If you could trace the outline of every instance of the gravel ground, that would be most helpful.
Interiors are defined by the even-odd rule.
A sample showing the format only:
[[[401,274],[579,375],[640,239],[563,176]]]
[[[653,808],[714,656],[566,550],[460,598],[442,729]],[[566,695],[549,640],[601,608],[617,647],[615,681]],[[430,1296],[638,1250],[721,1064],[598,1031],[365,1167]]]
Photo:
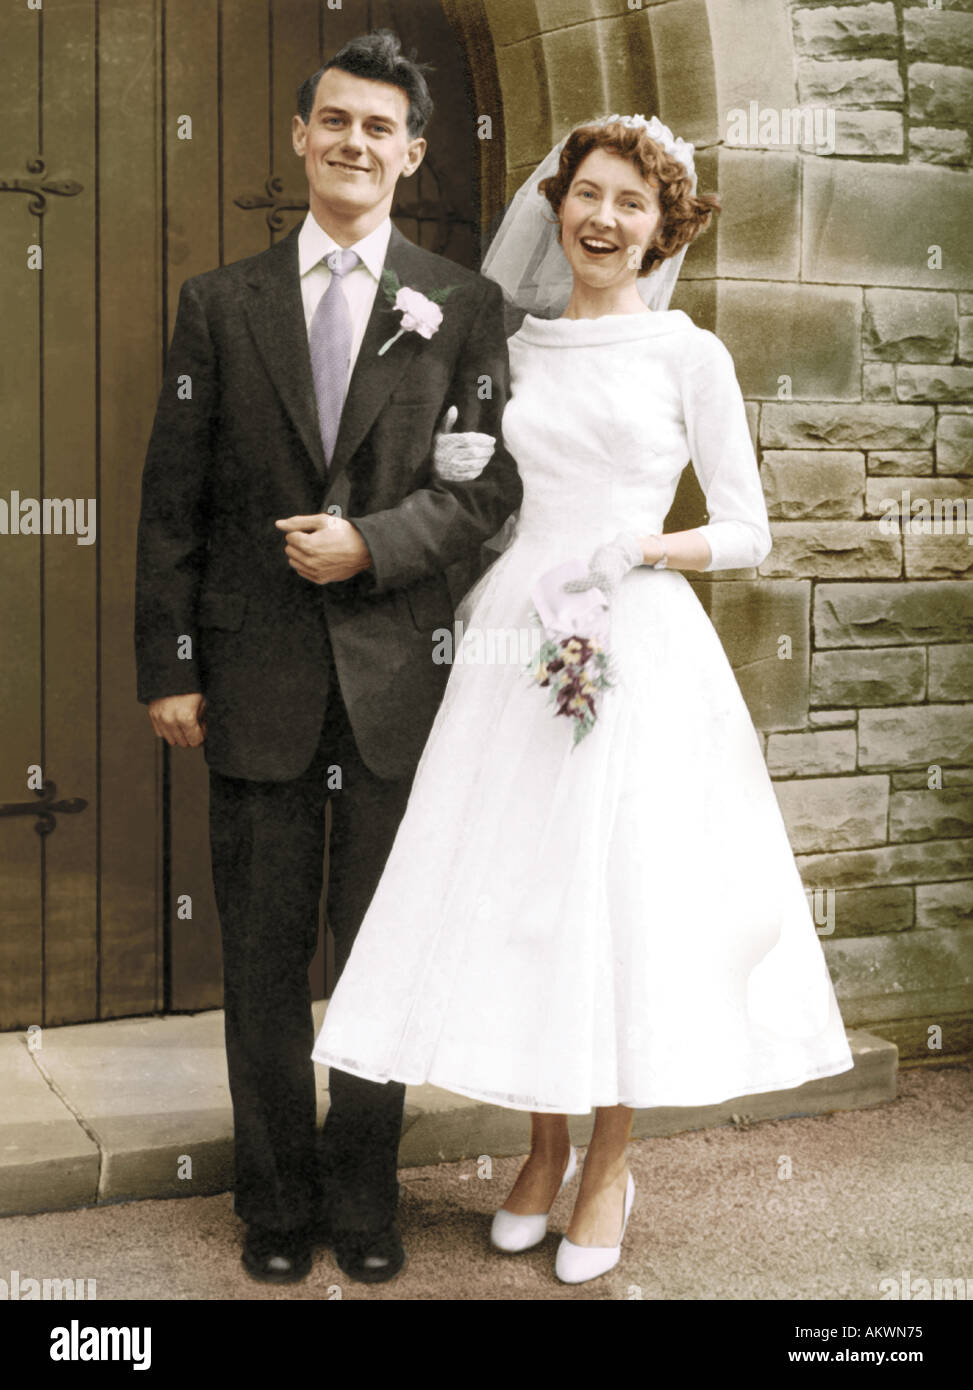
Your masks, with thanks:
[[[399,1278],[385,1285],[363,1286],[342,1277],[327,1249],[318,1249],[311,1275],[303,1284],[275,1288],[250,1281],[239,1262],[242,1225],[232,1213],[230,1196],[145,1201],[0,1220],[0,1278],[94,1278],[98,1300],[430,1300],[880,1300],[882,1279],[966,1279],[973,1299],[973,1067],[908,1069],[900,1074],[898,1100],[872,1109],[703,1131],[632,1143],[629,1155],[637,1193],[620,1264],[606,1276],[582,1286],[562,1286],[552,1272],[557,1241],[568,1221],[577,1181],[559,1197],[545,1244],[518,1257],[503,1257],[488,1246],[489,1219],[510,1188],[522,1159],[498,1158],[485,1178],[472,1161],[401,1170],[401,1228],[410,1260]]]

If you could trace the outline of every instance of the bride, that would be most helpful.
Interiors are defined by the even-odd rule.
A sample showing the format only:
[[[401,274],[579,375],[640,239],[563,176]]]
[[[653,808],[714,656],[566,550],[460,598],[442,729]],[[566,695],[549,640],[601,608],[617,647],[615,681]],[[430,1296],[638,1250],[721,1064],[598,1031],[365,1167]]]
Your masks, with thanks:
[[[514,654],[506,662],[456,658],[393,849],[313,1049],[315,1060],[376,1081],[423,1082],[531,1114],[531,1152],[492,1224],[493,1244],[510,1253],[542,1241],[551,1205],[577,1169],[566,1116],[597,1112],[573,1214],[557,1252],[555,1273],[567,1283],[593,1278],[616,1264],[635,1191],[625,1158],[634,1108],[711,1104],[847,1071],[853,1064],[827,969],[755,729],[718,636],[684,574],[758,566],[772,548],[765,504],[733,361],[719,339],[667,305],[686,247],[720,206],[697,192],[691,148],[655,119],[610,117],[578,128],[556,147],[513,201],[483,267],[528,314],[509,344],[512,386],[502,430],[521,472],[525,494],[510,544],[462,602],[459,613],[468,639],[514,628],[534,633],[539,612],[552,637],[606,633],[611,685],[593,695],[597,717],[580,729],[577,705],[554,703]],[[681,472],[690,460],[706,495],[708,524],[660,536]],[[436,455],[446,469],[451,437],[468,467],[479,440],[443,434]]]

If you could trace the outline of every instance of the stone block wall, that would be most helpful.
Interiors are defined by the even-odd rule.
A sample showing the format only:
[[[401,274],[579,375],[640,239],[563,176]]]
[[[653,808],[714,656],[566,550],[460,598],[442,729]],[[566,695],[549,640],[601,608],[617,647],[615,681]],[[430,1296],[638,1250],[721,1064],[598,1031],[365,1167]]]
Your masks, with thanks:
[[[760,568],[693,581],[724,643],[758,729],[847,1025],[867,1027],[898,1044],[903,1062],[973,1056],[973,468],[973,2],[750,0],[483,0],[502,93],[508,198],[553,143],[579,121],[612,111],[653,113],[696,146],[701,188],[718,191],[725,205],[712,230],[689,251],[673,304],[719,335],[733,354],[754,436],[774,539],[774,549]],[[829,116],[833,141],[767,138],[784,111],[812,107]],[[666,529],[702,522],[704,501],[687,476]],[[743,136],[730,123],[754,104],[757,118]]]
[[[973,12],[896,3],[826,5],[792,4],[797,104],[830,108],[834,117],[834,153],[803,146],[795,154],[721,150],[721,159],[795,159],[802,167],[800,272],[787,287],[813,341],[803,357],[788,350],[786,326],[736,356],[747,395],[760,398],[759,458],[775,543],[760,576],[810,582],[810,675],[805,729],[768,734],[765,752],[806,887],[834,894],[834,933],[823,942],[846,1022],[864,1024],[897,1043],[903,1056],[917,1060],[968,1054],[973,1045],[969,987],[973,936],[973,497],[973,379],[970,350],[973,273],[973,183],[969,126],[973,123]],[[741,339],[748,295],[788,312],[781,285],[735,285],[732,310],[715,316]]]

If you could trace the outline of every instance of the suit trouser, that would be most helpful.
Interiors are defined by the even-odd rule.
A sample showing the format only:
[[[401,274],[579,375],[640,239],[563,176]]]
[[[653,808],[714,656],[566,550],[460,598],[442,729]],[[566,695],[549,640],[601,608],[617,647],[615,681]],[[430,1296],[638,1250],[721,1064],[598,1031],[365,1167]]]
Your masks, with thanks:
[[[310,1058],[314,1036],[308,968],[316,949],[325,844],[325,805],[332,803],[327,918],[334,937],[336,973],[340,976],[386,861],[407,801],[412,779],[382,780],[369,771],[359,756],[336,679],[333,675],[322,733],[312,765],[299,778],[281,783],[254,782],[210,772],[210,832],[213,876],[223,941],[225,1036],[235,1135],[235,1212],[246,1221],[285,1231],[319,1221],[324,1200],[338,1228],[380,1230],[395,1214],[398,1192],[396,1170],[405,1088],[398,1082],[374,1083],[331,1068],[329,1113],[321,1134],[317,1134],[314,1065]]]

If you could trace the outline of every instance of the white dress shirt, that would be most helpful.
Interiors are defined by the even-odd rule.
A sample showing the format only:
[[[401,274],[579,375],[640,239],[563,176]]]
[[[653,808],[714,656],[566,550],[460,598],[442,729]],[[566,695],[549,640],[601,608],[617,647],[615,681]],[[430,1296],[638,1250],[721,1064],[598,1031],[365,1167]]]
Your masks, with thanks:
[[[348,376],[349,381],[355,365],[378,288],[391,232],[391,220],[387,217],[373,231],[349,248],[359,254],[359,263],[344,276],[342,287],[352,321],[352,342]],[[309,211],[300,231],[298,239],[299,269],[306,326],[309,334],[313,316],[331,281],[331,272],[325,258],[333,251],[340,248]]]

